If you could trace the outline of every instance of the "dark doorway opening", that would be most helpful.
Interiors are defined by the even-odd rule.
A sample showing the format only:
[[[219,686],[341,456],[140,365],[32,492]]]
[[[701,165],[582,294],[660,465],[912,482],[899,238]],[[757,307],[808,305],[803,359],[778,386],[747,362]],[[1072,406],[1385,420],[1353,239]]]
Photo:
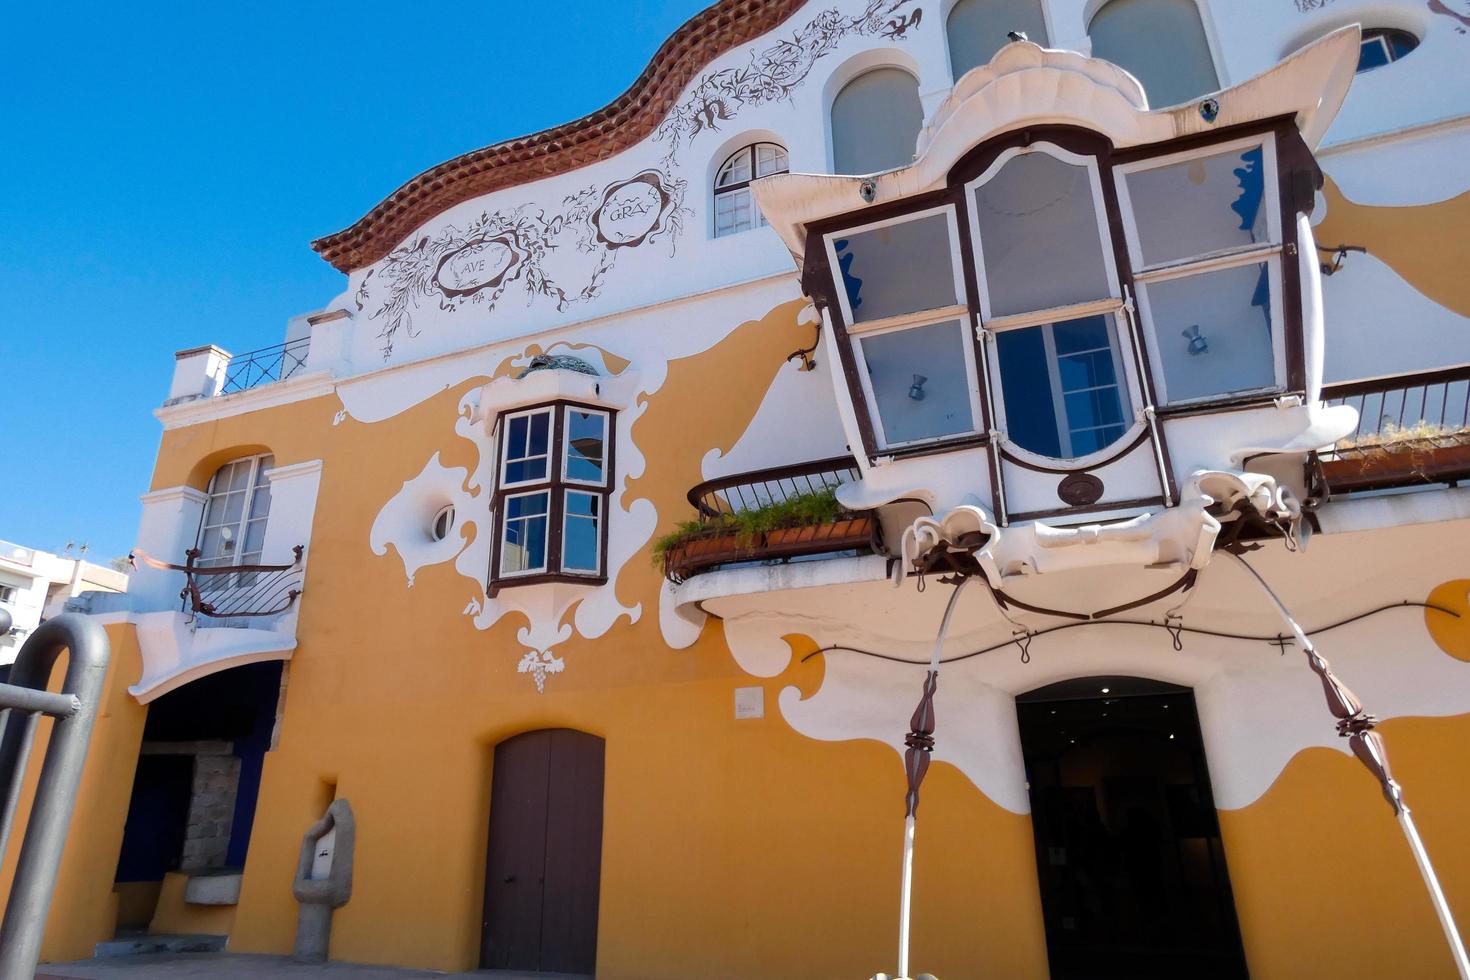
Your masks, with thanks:
[[[1053,684],[1016,698],[1030,796],[1051,976],[1055,978],[1243,978],[1247,972],[1192,691],[1186,688],[1130,677],[1091,677]]]
[[[591,976],[595,972],[600,878],[604,775],[604,741],[599,737],[567,729],[526,732],[500,743],[494,752],[480,967]]]
[[[155,915],[165,876],[174,871],[194,876],[239,874],[246,860],[265,755],[269,749],[280,697],[282,666],[279,661],[240,666],[203,677],[150,702],[115,877],[119,934],[147,931]]]

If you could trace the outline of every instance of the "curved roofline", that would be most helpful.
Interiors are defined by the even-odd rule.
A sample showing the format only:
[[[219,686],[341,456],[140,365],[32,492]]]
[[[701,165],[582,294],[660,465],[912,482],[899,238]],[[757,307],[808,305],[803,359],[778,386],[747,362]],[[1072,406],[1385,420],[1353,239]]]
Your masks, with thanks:
[[[346,273],[379,260],[412,231],[446,209],[489,192],[573,171],[609,158],[643,140],[655,130],[697,72],[719,56],[778,27],[804,5],[807,0],[719,0],[684,23],[660,46],[642,73],[624,93],[600,109],[571,122],[465,153],[431,168],[406,182],[350,227],[312,242],[311,247],[337,269]]]

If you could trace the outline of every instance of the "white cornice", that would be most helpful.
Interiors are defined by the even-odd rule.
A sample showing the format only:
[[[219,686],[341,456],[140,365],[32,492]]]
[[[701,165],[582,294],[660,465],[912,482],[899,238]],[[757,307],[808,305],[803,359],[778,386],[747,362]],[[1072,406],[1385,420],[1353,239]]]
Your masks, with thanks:
[[[303,477],[319,473],[322,468],[322,460],[316,459],[274,467],[267,471],[266,475],[273,484],[286,480]]]
[[[154,414],[162,423],[165,430],[173,429],[252,412],[318,397],[334,392],[337,384],[330,371],[322,370],[296,375],[286,380],[265,385],[242,392],[194,400],[155,409]]]
[[[168,488],[163,488],[140,495],[139,499],[145,506],[170,502],[176,500],[181,500],[201,504],[206,501],[207,495],[203,492],[190,486],[176,486]]]

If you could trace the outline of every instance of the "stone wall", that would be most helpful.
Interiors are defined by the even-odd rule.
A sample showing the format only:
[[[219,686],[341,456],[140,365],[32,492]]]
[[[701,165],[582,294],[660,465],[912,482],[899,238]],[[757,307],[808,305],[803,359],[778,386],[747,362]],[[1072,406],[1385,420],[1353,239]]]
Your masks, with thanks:
[[[237,794],[241,760],[232,754],[215,754],[200,751],[195,757],[192,793],[180,868],[185,872],[222,867],[226,861]]]

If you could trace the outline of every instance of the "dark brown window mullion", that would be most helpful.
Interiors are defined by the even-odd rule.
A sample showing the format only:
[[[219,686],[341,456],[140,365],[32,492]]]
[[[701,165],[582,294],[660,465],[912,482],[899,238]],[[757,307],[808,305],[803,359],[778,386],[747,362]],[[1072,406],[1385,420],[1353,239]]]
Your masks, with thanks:
[[[1301,213],[1311,213],[1321,172],[1295,126],[1282,125],[1264,138],[1275,142],[1275,149],[1282,245],[1279,259],[1281,271],[1281,292],[1286,370],[1285,386],[1287,394],[1296,393],[1305,397],[1306,389],[1301,277],[1297,220]]]
[[[965,328],[971,332],[973,354],[981,407],[982,433],[991,482],[991,498],[994,518],[1001,527],[1007,526],[1008,518],[1003,489],[1003,471],[998,447],[990,436],[994,432],[993,393],[989,375],[989,341],[981,313],[974,245],[971,235],[968,197],[962,184],[951,187],[961,254],[962,270],[970,321]]]
[[[552,423],[550,427],[546,491],[548,495],[548,506],[547,551],[544,561],[544,575],[559,575],[562,571],[562,543],[566,488],[562,476],[567,448],[564,444],[565,432],[566,403],[558,401],[552,405]]]

